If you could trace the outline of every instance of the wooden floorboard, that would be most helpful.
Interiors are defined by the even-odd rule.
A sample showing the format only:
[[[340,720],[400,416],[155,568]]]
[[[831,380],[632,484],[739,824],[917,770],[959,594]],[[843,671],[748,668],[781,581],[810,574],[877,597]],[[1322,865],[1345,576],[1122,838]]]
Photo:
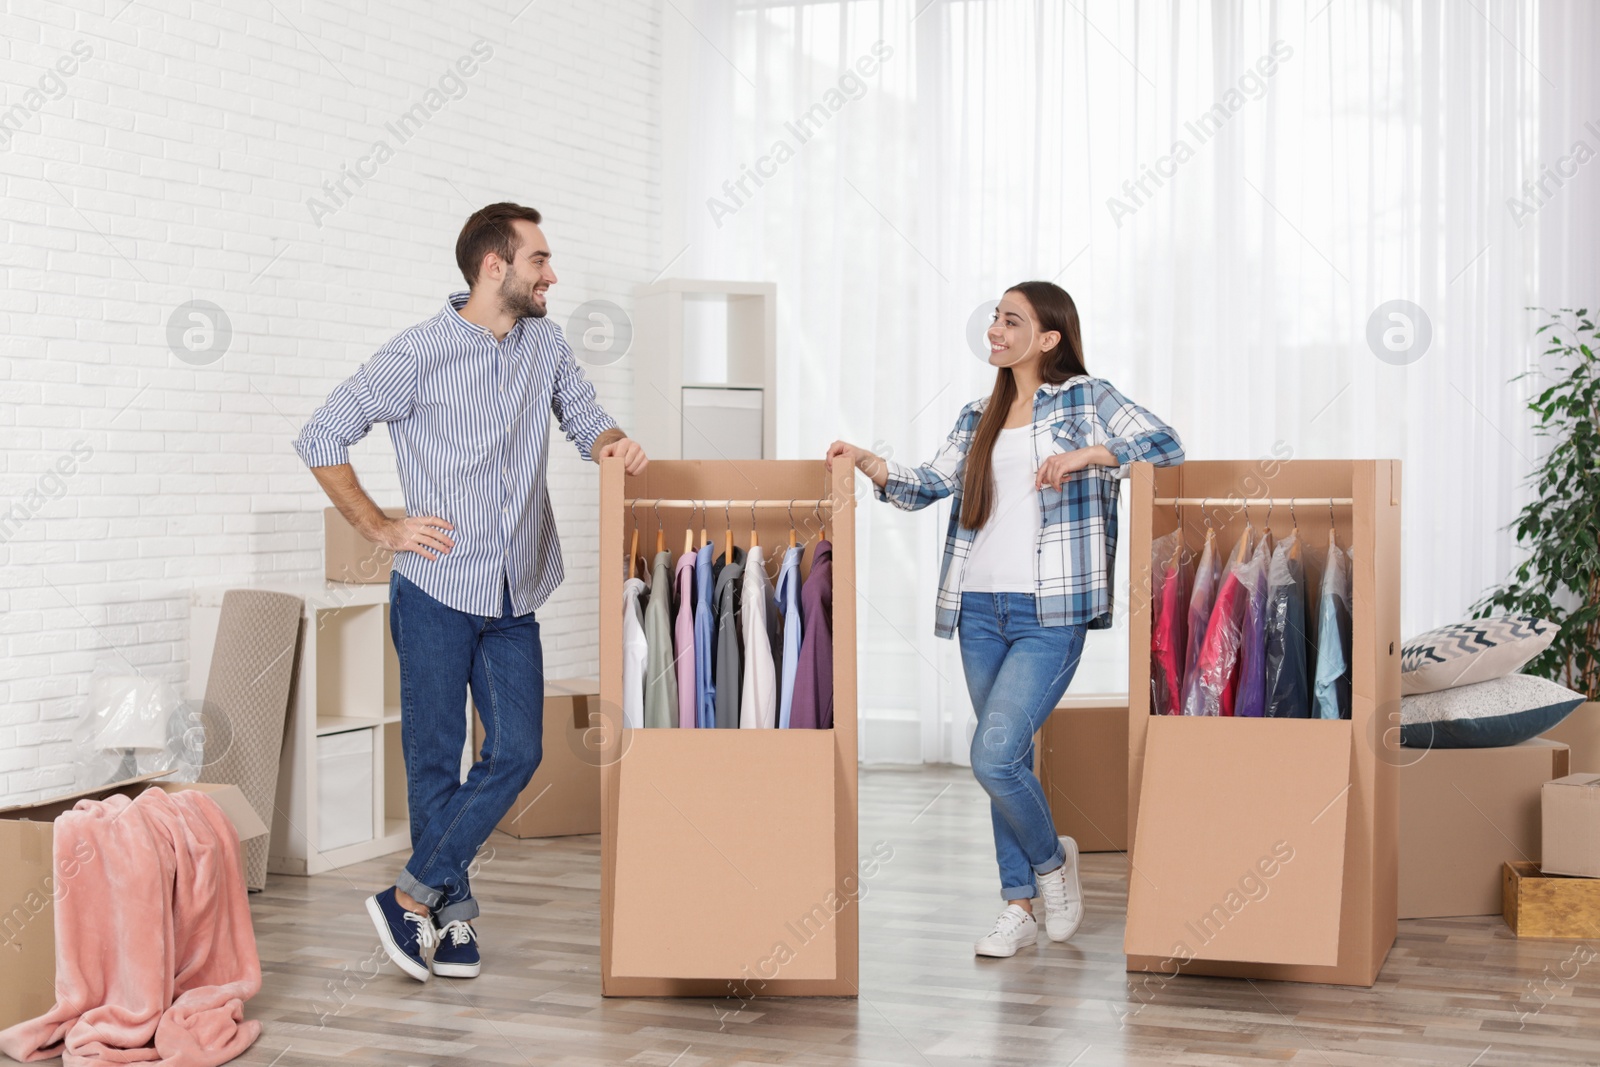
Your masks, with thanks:
[[[1222,1065],[1246,1064],[1383,1065],[1600,1064],[1600,960],[1576,966],[1577,942],[1517,941],[1497,917],[1406,922],[1376,986],[1370,990],[1185,976],[1145,992],[1122,967],[1126,861],[1116,853],[1083,857],[1087,918],[1072,942],[1025,949],[1011,960],[976,960],[969,947],[999,909],[986,799],[965,768],[928,767],[861,771],[861,853],[883,841],[894,853],[868,885],[863,907],[860,999],[606,1000],[599,995],[599,842],[592,837],[519,841],[496,833],[474,885],[482,903],[483,977],[415,983],[383,960],[361,905],[364,897],[391,882],[403,854],[312,878],[275,877],[252,901],[264,973],[264,989],[247,1010],[265,1025],[260,1042],[236,1063],[278,1067],[375,1064],[444,1067],[488,1065],[816,1065]]]

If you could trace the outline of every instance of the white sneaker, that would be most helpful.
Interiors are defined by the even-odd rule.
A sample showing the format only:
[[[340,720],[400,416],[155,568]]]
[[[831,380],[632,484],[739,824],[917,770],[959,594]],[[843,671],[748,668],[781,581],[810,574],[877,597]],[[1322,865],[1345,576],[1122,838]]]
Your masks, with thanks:
[[[1079,855],[1075,840],[1069,836],[1061,839],[1066,855],[1065,861],[1062,866],[1051,872],[1036,876],[1044,902],[1046,932],[1050,940],[1058,942],[1069,940],[1080,926],[1083,916],[1081,885],[1079,874]]]
[[[1038,936],[1038,925],[1032,915],[1016,904],[1010,904],[999,915],[991,932],[976,942],[974,947],[976,955],[992,957],[1012,957],[1019,947],[1036,944]]]

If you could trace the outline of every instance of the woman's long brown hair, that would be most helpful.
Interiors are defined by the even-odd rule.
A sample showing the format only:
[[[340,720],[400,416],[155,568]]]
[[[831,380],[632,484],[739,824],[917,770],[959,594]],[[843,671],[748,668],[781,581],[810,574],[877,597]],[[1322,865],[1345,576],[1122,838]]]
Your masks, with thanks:
[[[1007,367],[999,369],[992,392],[966,456],[962,490],[961,523],[966,529],[979,530],[989,519],[995,495],[991,467],[993,446],[1008,417],[1009,410],[1018,395],[1013,371]],[[1061,341],[1041,357],[1040,371],[1043,382],[1056,384],[1087,373],[1083,360],[1078,311],[1070,295],[1056,284],[1044,281],[1024,281],[1007,290],[1021,295],[1032,308],[1041,334],[1053,331],[1060,333]]]

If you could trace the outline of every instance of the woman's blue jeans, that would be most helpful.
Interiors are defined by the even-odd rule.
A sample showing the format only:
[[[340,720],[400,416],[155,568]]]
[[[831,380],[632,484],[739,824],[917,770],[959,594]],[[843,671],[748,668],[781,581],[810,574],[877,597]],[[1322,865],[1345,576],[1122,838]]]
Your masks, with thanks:
[[[396,571],[391,576],[390,623],[401,674],[401,729],[413,854],[395,885],[431,910],[440,925],[476,917],[480,908],[471,893],[469,876],[478,851],[531,779],[541,760],[544,681],[539,627],[533,613],[513,618],[509,587],[505,591],[501,618],[472,615],[443,605]],[[461,754],[466,741],[466,699],[469,687],[484,733],[483,747],[464,782],[460,777]]]
[[[1085,625],[1040,626],[1033,596],[1025,593],[962,593],[958,627],[960,649],[969,695],[976,711],[977,725],[970,748],[973,774],[989,795],[997,859],[1004,900],[1032,899],[1036,894],[1035,874],[1052,871],[1066,861],[1043,789],[1033,770],[1033,736],[1043,725],[1067,689],[1080,661],[1086,630]]]

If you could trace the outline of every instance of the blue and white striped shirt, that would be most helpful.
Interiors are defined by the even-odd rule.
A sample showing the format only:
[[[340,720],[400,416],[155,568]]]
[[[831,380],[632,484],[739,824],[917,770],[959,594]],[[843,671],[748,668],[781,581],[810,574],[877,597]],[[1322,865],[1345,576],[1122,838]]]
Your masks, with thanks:
[[[348,446],[365,437],[375,422],[387,423],[396,456],[408,516],[435,515],[454,524],[454,548],[432,562],[416,552],[396,553],[394,568],[437,600],[456,610],[494,618],[503,614],[502,589],[508,581],[514,615],[532,613],[545,602],[564,577],[560,549],[546,482],[550,414],[587,460],[596,437],[616,424],[597,402],[594,389],[580,369],[559,326],[547,318],[521,318],[503,341],[458,314],[469,294],[452,293],[441,313],[396,335],[336,389],[303,428],[293,446],[309,468],[348,463]]]

